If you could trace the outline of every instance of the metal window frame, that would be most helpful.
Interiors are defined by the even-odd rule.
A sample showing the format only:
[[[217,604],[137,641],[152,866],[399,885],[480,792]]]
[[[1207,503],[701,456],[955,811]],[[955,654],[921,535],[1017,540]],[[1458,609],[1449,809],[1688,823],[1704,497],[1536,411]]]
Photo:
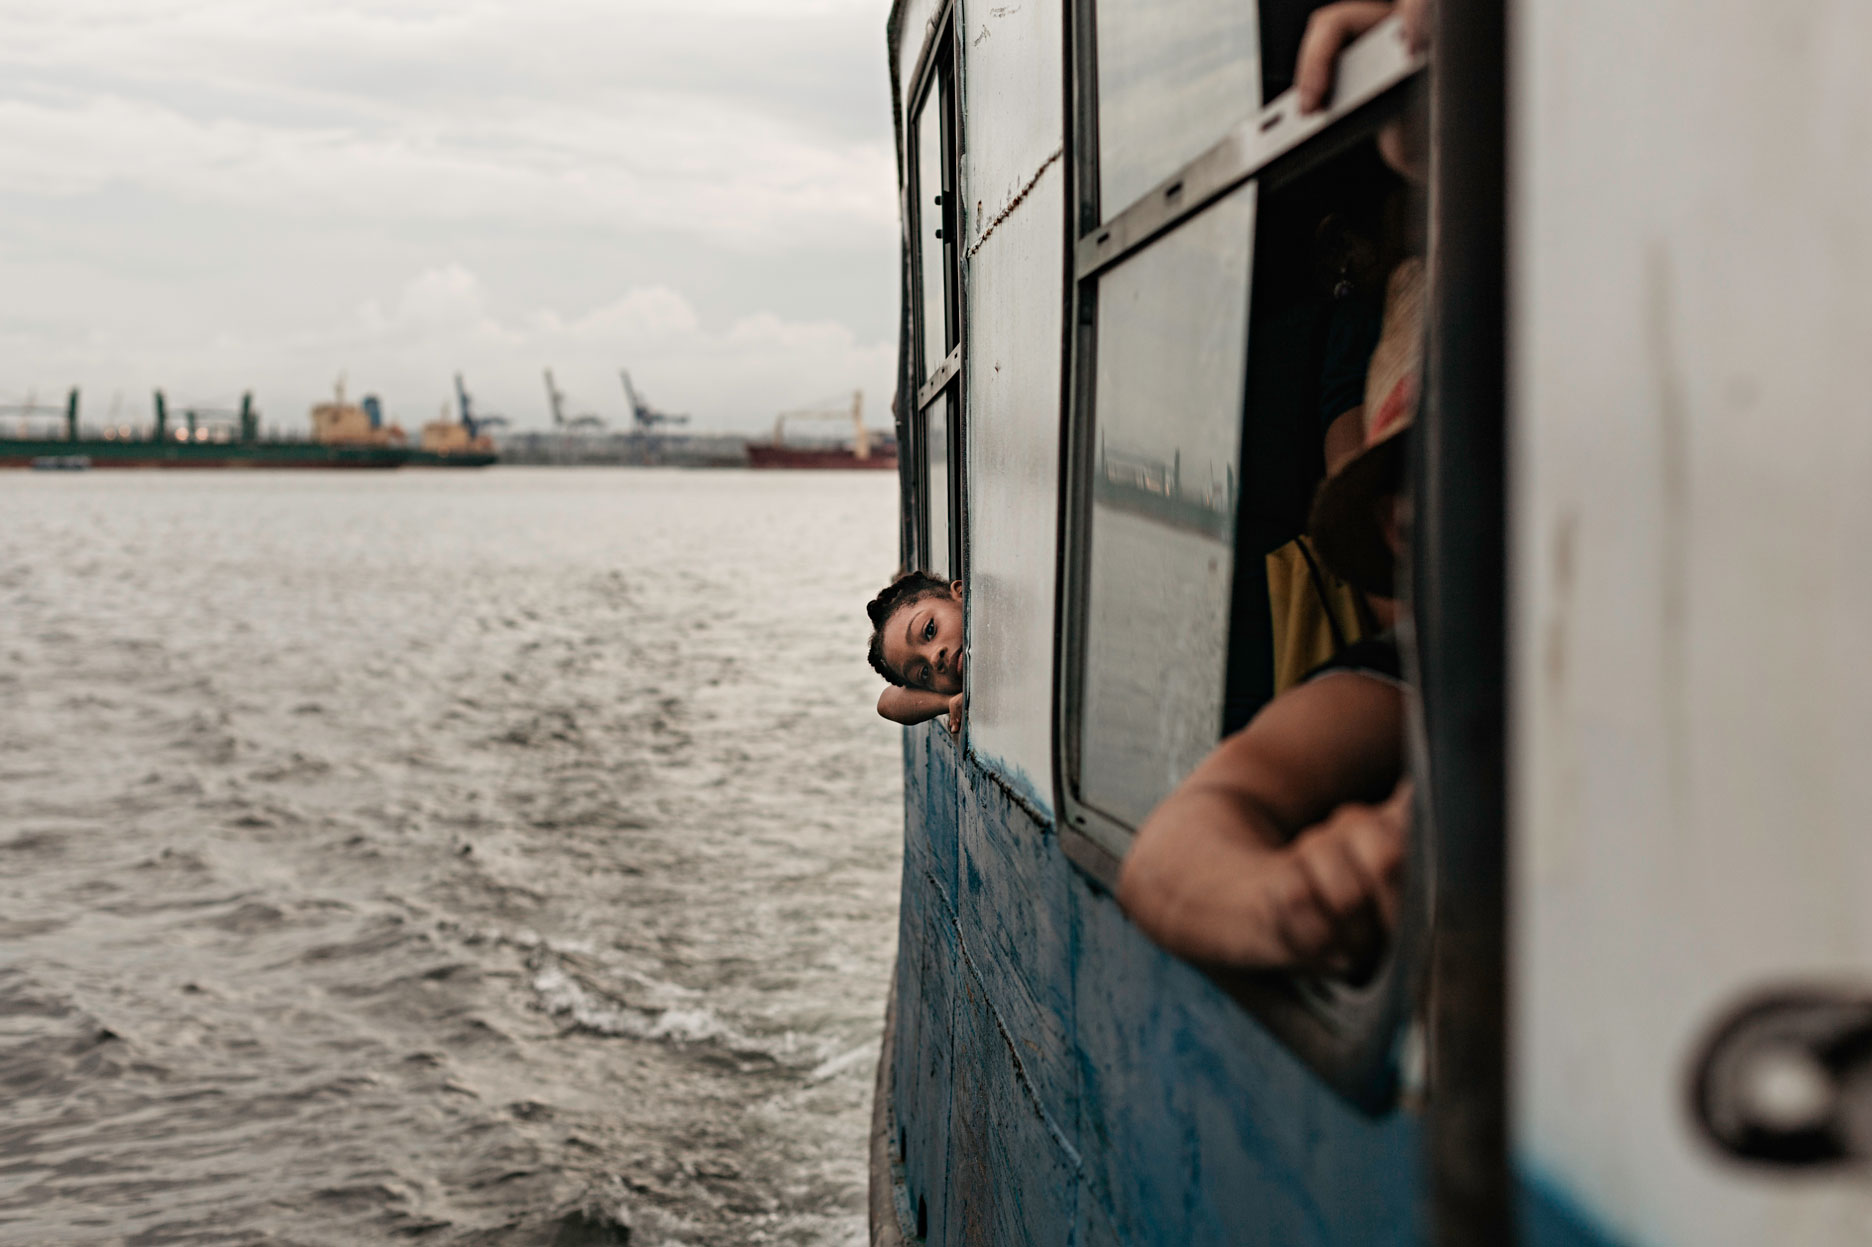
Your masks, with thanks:
[[[1062,850],[1099,885],[1111,890],[1135,829],[1083,800],[1078,790],[1091,536],[1090,459],[1096,444],[1094,421],[1098,283],[1102,273],[1151,245],[1251,179],[1272,189],[1369,136],[1380,114],[1418,76],[1426,61],[1408,49],[1395,16],[1373,29],[1341,55],[1333,104],[1316,115],[1300,116],[1295,90],[1282,94],[1107,221],[1099,203],[1095,0],[1070,0],[1066,6],[1068,234],[1070,243],[1066,266],[1060,512],[1056,611],[1059,639],[1055,662],[1054,777]],[[1396,1102],[1396,1040],[1414,1011],[1422,970],[1429,958],[1429,868],[1414,862],[1401,922],[1383,966],[1360,988],[1293,975],[1212,972],[1211,977],[1348,1101],[1370,1113],[1384,1112]],[[1417,850],[1427,854],[1429,836],[1416,836]]]
[[[1423,59],[1408,52],[1395,17],[1375,28],[1342,55],[1339,87],[1331,107],[1311,117],[1299,117],[1295,92],[1286,92],[1109,220],[1100,224],[1097,177],[1096,53],[1092,23],[1094,0],[1077,0],[1068,9],[1070,117],[1077,123],[1069,148],[1074,236],[1068,276],[1060,538],[1059,645],[1055,685],[1056,774],[1062,833],[1075,841],[1070,850],[1107,887],[1115,882],[1118,863],[1135,830],[1080,799],[1077,792],[1090,528],[1089,459],[1096,441],[1094,418],[1098,279],[1116,263],[1137,254],[1252,179],[1272,185],[1292,177],[1369,135],[1374,111],[1423,68]]]
[[[908,552],[917,567],[928,567],[933,552],[928,549],[930,485],[928,476],[926,432],[932,407],[947,394],[947,450],[949,467],[946,488],[949,514],[946,574],[952,579],[966,579],[965,502],[966,452],[962,368],[966,330],[960,241],[963,231],[965,197],[961,194],[962,112],[960,99],[961,52],[956,39],[955,0],[946,0],[934,16],[912,77],[905,133],[907,152],[904,174],[908,212],[909,265],[911,386],[915,404],[906,428],[912,435],[903,445],[910,458],[909,476],[916,496],[908,510],[916,527]],[[940,161],[947,186],[943,189],[945,357],[933,370],[925,368],[923,225],[930,198],[921,183],[921,117],[936,84],[947,70],[940,131],[943,150]]]

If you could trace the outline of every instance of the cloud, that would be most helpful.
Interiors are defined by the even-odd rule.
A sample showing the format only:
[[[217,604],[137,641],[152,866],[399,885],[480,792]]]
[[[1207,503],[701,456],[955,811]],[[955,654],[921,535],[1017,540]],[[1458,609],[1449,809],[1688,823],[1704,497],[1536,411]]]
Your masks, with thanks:
[[[0,373],[0,393],[81,383],[91,393],[185,385],[216,393],[258,386],[271,413],[299,412],[344,367],[355,382],[430,403],[456,368],[471,363],[488,398],[523,411],[544,408],[537,370],[552,362],[568,392],[607,401],[623,363],[665,404],[749,428],[774,407],[861,383],[882,403],[895,329],[897,223],[883,38],[887,0],[343,0],[311,6],[287,0],[0,0],[0,281],[15,295],[0,313],[0,350],[32,375]]]
[[[450,398],[453,374],[463,372],[483,411],[505,413],[517,428],[549,424],[542,373],[549,366],[575,413],[594,412],[621,423],[625,413],[619,371],[628,366],[636,383],[662,407],[692,413],[699,427],[753,432],[768,426],[775,412],[863,388],[875,423],[885,423],[896,348],[891,340],[862,341],[849,326],[830,320],[802,321],[763,310],[711,327],[682,294],[662,285],[638,288],[571,316],[548,307],[510,316],[495,311],[498,301],[466,265],[451,264],[418,273],[387,297],[368,299],[341,323],[276,338],[224,332],[213,345],[216,357],[242,360],[242,381],[230,389],[224,373],[201,363],[163,368],[177,348],[170,342],[135,344],[106,335],[63,346],[42,341],[34,346],[47,367],[89,377],[85,412],[101,420],[107,407],[130,420],[143,419],[154,384],[163,384],[173,401],[232,407],[241,388],[251,385],[269,428],[300,432],[309,405],[343,375],[353,393],[377,392],[408,428],[427,420]],[[20,349],[23,343],[0,336],[0,349]]]
[[[831,241],[854,230],[891,231],[895,217],[894,160],[884,142],[830,144],[798,126],[717,99],[633,93],[598,115],[545,103],[516,116],[402,122],[363,129],[199,118],[156,104],[107,95],[72,104],[0,99],[0,191],[53,198],[97,194],[127,185],[193,205],[216,204],[278,216],[299,229],[348,217],[376,223],[398,220],[520,224],[536,229],[575,226],[675,231],[742,249],[802,241]]]

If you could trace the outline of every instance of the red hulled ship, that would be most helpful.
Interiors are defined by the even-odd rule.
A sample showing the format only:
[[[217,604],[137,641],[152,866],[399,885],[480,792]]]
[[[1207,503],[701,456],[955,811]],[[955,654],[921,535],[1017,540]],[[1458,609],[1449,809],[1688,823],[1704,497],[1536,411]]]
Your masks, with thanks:
[[[898,462],[896,440],[889,435],[876,435],[863,424],[862,391],[855,391],[848,414],[843,408],[822,407],[781,413],[776,419],[773,438],[770,442],[749,442],[747,449],[750,466],[758,468],[795,469],[874,469],[895,470]],[[852,444],[787,444],[783,438],[788,420],[848,419],[852,421]]]

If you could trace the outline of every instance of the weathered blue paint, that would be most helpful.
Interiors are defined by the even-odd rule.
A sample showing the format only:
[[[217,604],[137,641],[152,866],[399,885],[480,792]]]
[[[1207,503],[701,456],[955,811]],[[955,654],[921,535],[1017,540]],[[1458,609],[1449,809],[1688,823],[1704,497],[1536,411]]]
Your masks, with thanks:
[[[905,730],[905,848],[900,913],[891,1116],[907,1187],[904,1201],[913,1211],[921,1208],[931,1242],[945,1242],[944,1192],[948,1189],[948,1127],[955,1027],[955,977],[961,967],[953,898],[953,871],[945,884],[941,856],[932,841],[953,841],[954,788],[932,787],[928,760],[931,749],[944,747],[927,726]]]
[[[1014,1056],[1052,1130],[1068,1138],[1077,1110],[1077,1075],[1072,1057],[1073,1006],[1071,977],[1060,970],[1071,965],[1070,895],[1075,873],[1055,844],[1050,830],[1036,824],[983,772],[972,764],[968,767],[959,820],[960,860],[958,914],[961,943],[981,981],[983,993],[1014,1045]]]
[[[1003,760],[985,752],[971,749],[971,757],[978,769],[990,773],[995,781],[1019,802],[1027,804],[1030,813],[1036,816],[1042,823],[1050,825],[1053,819],[1052,798],[1025,770],[1006,764]]]
[[[1554,1183],[1524,1165],[1520,1175],[1521,1196],[1519,1213],[1523,1247],[1630,1247],[1626,1242],[1613,1236],[1596,1225],[1579,1204]]]
[[[892,1109],[911,1209],[921,1205],[928,1243],[950,1244],[1133,1244],[1399,1245],[1423,1242],[1418,1126],[1407,1113],[1371,1119],[1346,1106],[1205,977],[1147,944],[1097,885],[1067,861],[1052,829],[993,776],[930,728],[906,732],[906,838]]]

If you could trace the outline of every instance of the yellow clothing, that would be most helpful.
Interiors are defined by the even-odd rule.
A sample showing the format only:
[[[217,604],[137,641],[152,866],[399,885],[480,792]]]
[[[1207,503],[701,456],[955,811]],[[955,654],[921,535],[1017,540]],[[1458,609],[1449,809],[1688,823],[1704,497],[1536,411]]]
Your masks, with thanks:
[[[1355,590],[1320,564],[1308,538],[1302,535],[1266,555],[1269,598],[1272,614],[1273,692],[1277,696],[1302,680],[1306,674],[1332,658],[1342,648],[1366,636]]]

